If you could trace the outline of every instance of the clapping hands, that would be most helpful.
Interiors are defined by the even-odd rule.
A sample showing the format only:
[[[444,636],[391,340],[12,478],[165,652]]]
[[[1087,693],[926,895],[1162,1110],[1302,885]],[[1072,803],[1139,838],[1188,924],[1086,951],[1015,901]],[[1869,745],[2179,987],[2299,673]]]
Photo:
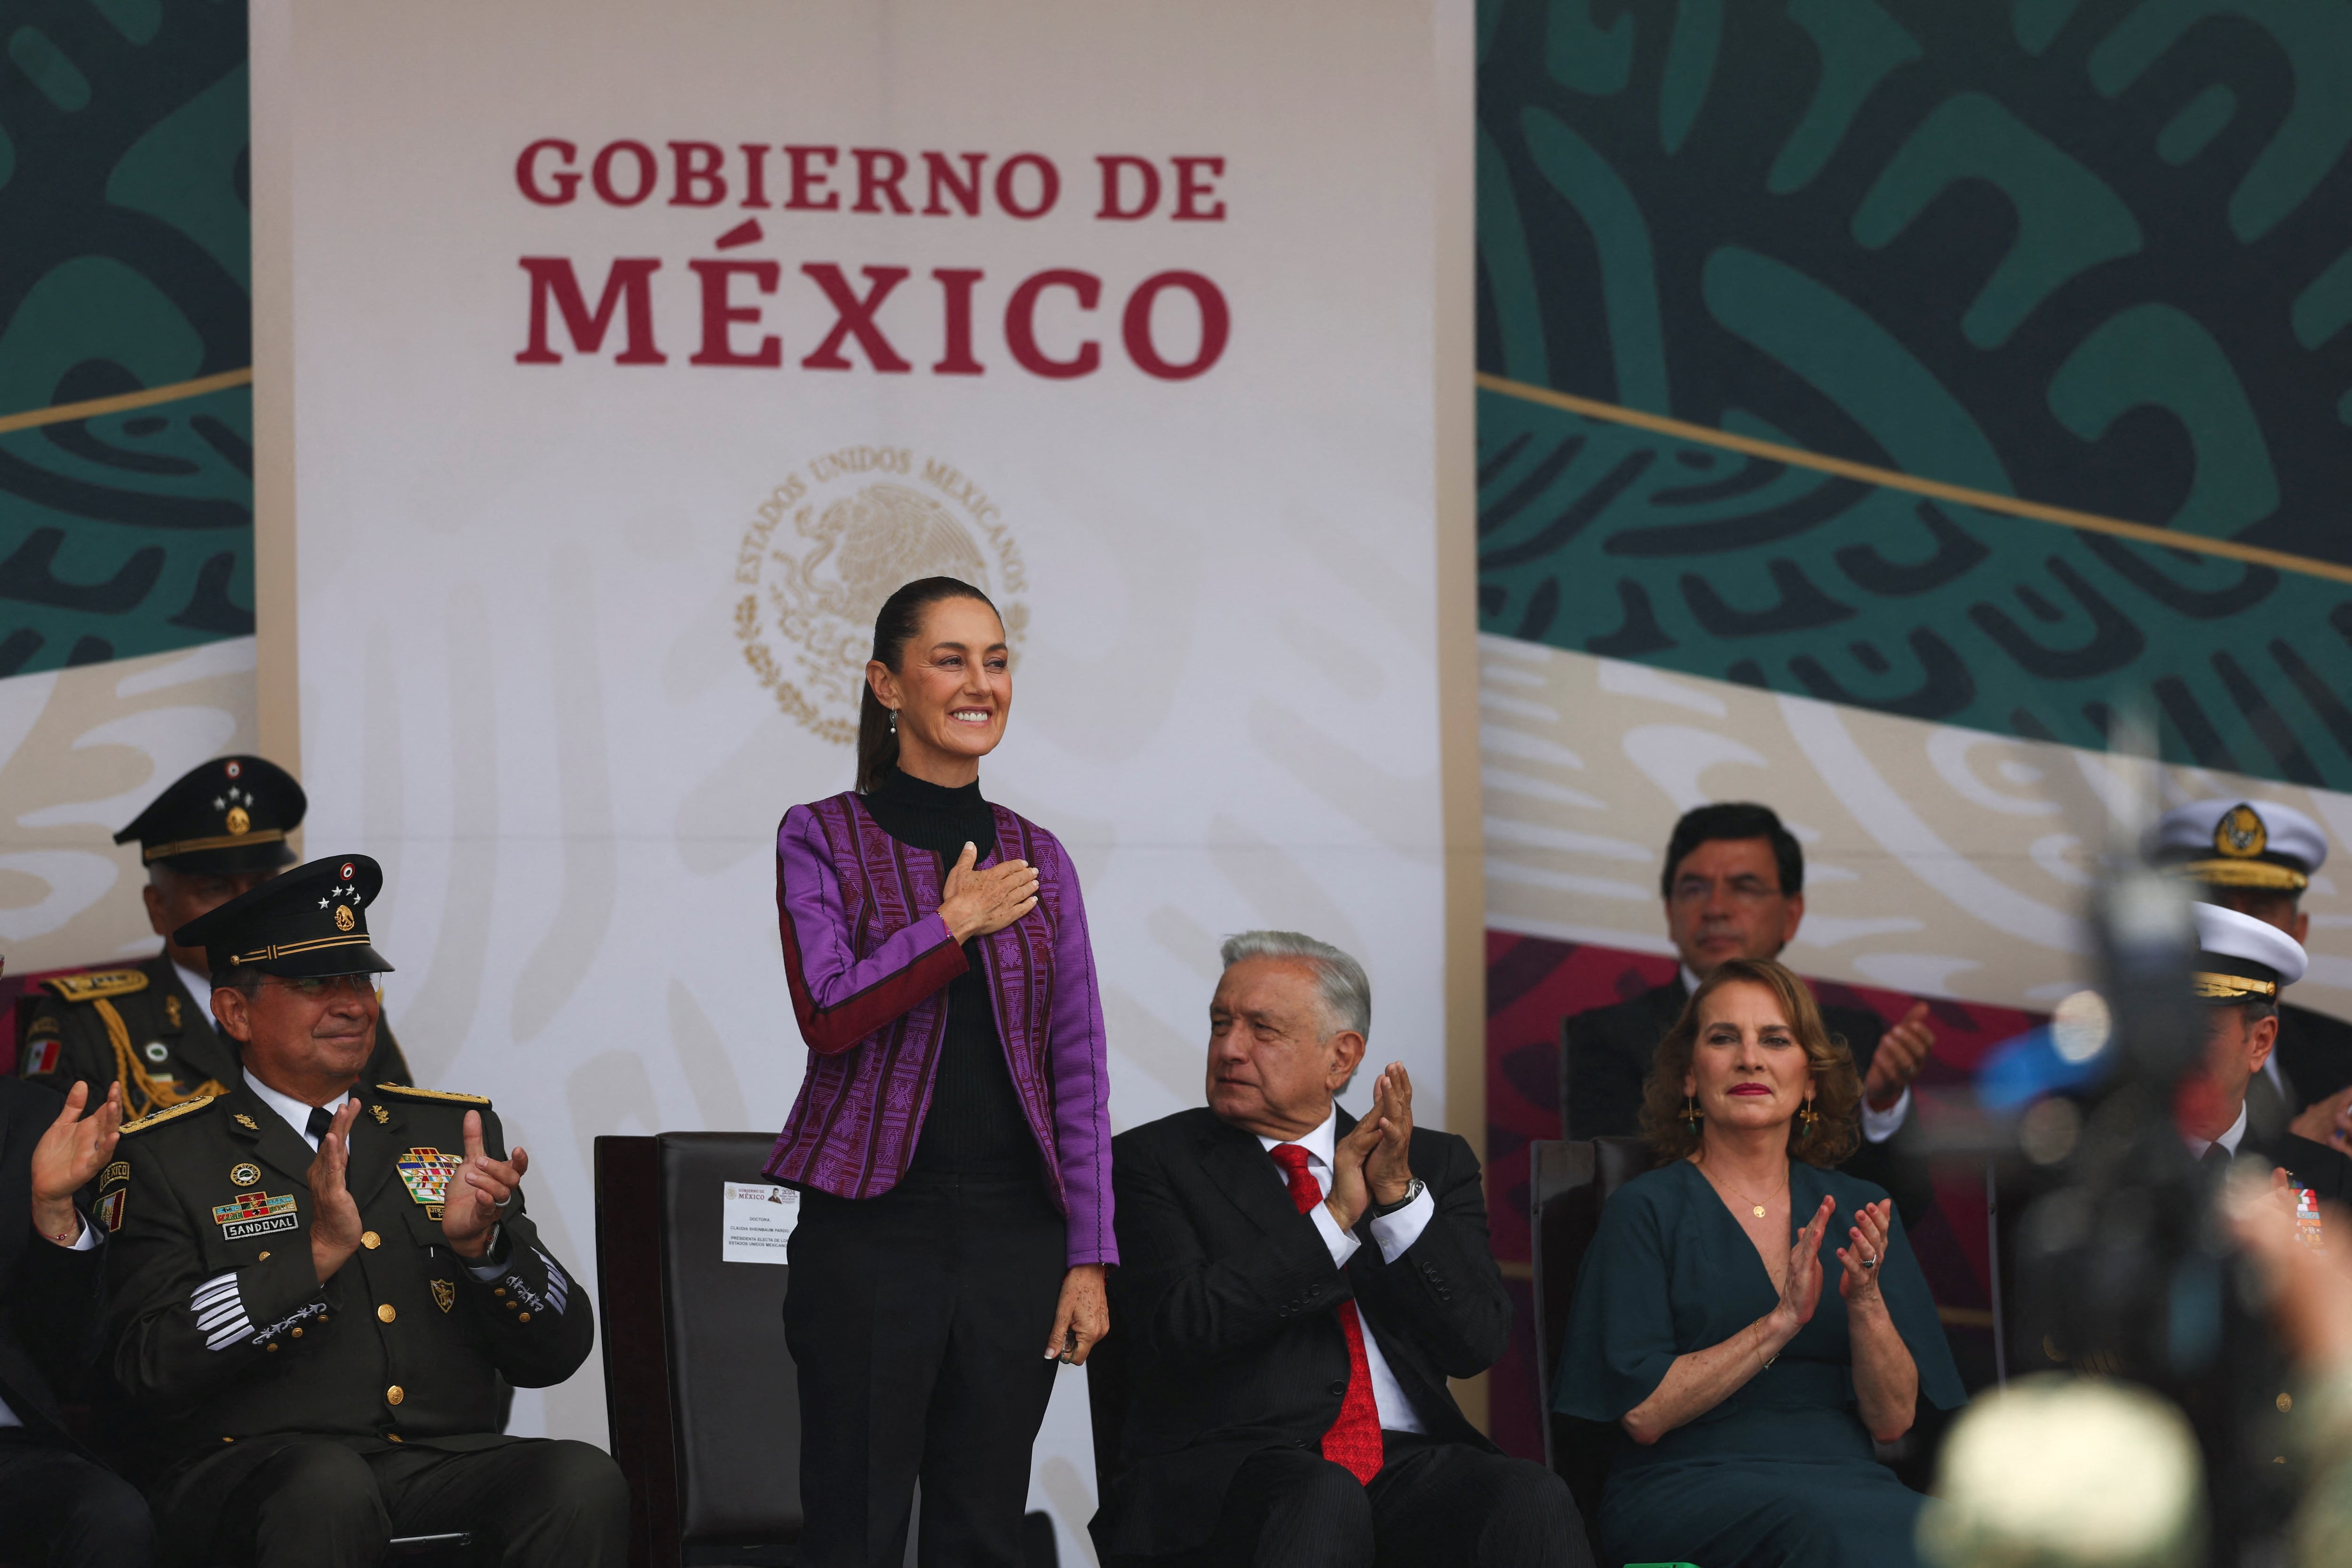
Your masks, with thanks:
[[[1389,1063],[1375,1081],[1372,1106],[1334,1149],[1332,1184],[1325,1204],[1343,1230],[1352,1229],[1368,1207],[1393,1205],[1404,1198],[1412,1180],[1409,1158],[1412,1130],[1412,1085],[1402,1062]]]

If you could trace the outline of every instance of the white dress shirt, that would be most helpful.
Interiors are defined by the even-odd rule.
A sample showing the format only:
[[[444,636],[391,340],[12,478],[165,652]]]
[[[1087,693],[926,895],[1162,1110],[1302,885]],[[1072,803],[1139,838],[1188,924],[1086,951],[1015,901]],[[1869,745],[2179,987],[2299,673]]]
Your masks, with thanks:
[[[210,998],[213,988],[209,976],[197,973],[174,960],[173,965],[206,1023],[211,1025]]]
[[[80,1234],[68,1250],[74,1251],[85,1251],[94,1249],[102,1244],[103,1233],[95,1226],[82,1216],[77,1208],[76,1216],[80,1227]],[[0,1428],[23,1426],[24,1423],[8,1405],[5,1399],[0,1399]],[[44,1240],[43,1245],[57,1245]]]
[[[2217,1139],[2209,1141],[2183,1132],[2182,1139],[2193,1159],[2201,1160],[2209,1149],[2218,1142],[2233,1159],[2250,1126],[2247,1108],[2242,1104],[2233,1124]]]
[[[291,1096],[281,1093],[247,1072],[242,1077],[246,1086],[280,1116],[301,1140],[315,1152],[320,1146],[320,1139],[308,1131],[308,1121],[313,1107]],[[331,1116],[338,1107],[324,1107]]]
[[[1912,1106],[1912,1091],[1906,1084],[1895,1103],[1883,1111],[1874,1108],[1865,1097],[1861,1102],[1860,1115],[1863,1136],[1871,1143],[1882,1143],[1892,1138],[1903,1126]],[[1687,995],[1696,994],[1699,983],[1697,976],[1685,964],[1680,966],[1680,976]]]
[[[1426,1429],[1388,1364],[1368,1320],[1361,1323],[1369,1373],[1381,1429],[1419,1434]],[[1425,1186],[1412,1203],[1391,1215],[1372,1217],[1370,1229],[1385,1262],[1391,1263],[1415,1242],[1434,1214],[1434,1201]],[[1309,1172],[1328,1197],[1337,1139],[1336,1109],[1318,1127],[1302,1138],[1286,1141],[1260,1136],[1259,1142],[1270,1152],[1279,1142],[1289,1142],[1307,1150]],[[1361,1245],[1355,1234],[1341,1229],[1326,1204],[1318,1202],[1307,1214],[1327,1244],[1335,1265],[1343,1268]],[[1269,1158],[1270,1175],[1287,1191],[1286,1173]]]

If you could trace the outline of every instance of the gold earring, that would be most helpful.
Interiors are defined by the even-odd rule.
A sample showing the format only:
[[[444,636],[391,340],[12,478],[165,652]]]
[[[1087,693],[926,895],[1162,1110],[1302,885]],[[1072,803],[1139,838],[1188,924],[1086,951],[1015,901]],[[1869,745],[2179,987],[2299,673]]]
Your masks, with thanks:
[[[1685,1122],[1693,1131],[1696,1131],[1701,1116],[1696,1108],[1695,1098],[1686,1094]]]
[[[1809,1093],[1804,1106],[1800,1114],[1800,1119],[1804,1124],[1806,1131],[1809,1134],[1819,1119],[1819,1114],[1813,1106],[1813,1096]]]

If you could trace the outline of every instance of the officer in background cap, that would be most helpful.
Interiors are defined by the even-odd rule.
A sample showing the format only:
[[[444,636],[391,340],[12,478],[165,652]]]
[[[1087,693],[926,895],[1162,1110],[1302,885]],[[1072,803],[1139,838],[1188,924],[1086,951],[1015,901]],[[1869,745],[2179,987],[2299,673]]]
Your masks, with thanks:
[[[163,1467],[151,1490],[161,1537],[189,1561],[285,1568],[373,1568],[389,1536],[471,1532],[475,1561],[514,1568],[621,1568],[627,1553],[628,1489],[611,1458],[588,1444],[502,1436],[499,1379],[527,1388],[560,1384],[579,1369],[593,1342],[593,1304],[526,1215],[521,1187],[529,1156],[507,1148],[488,1100],[366,1081],[378,1010],[373,976],[393,967],[373,948],[365,916],[382,884],[377,864],[355,855],[310,862],[251,889],[178,931],[174,942],[207,951],[215,1020],[241,1047],[241,1071],[221,1095],[189,1100],[123,1128],[116,1162],[100,1176],[99,1220],[111,1234],[110,1331],[114,1377],[157,1436]]]
[[[2234,1163],[2267,1181],[2283,1169],[2290,1184],[2336,1205],[2352,1198],[2352,1158],[2289,1131],[2261,1130],[2249,1115],[2246,1093],[2277,1041],[2280,993],[2304,975],[2307,961],[2301,946],[2272,924],[2216,904],[2191,904],[2199,949],[2191,963],[2190,988],[2203,1016],[2205,1046],[2201,1068],[2186,1081],[2175,1103],[2179,1134],[2189,1154],[2219,1175]],[[2240,1290],[2224,1287],[2214,1291],[2220,1315],[2219,1363],[2213,1373],[2176,1390],[2204,1447],[2218,1563],[2286,1560],[2282,1533],[2296,1501],[2288,1418],[2297,1390],[2268,1326],[2243,1308]]]
[[[172,938],[180,927],[278,874],[294,858],[287,839],[305,816],[307,797],[295,778],[262,757],[235,756],[203,763],[167,788],[113,841],[138,841],[149,876],[142,892],[151,927],[166,940],[162,952],[136,966],[87,972],[46,980],[19,1048],[22,1075],[64,1093],[78,1080],[89,1083],[93,1104],[120,1080],[125,1116],[133,1120],[206,1094],[218,1094],[236,1080],[236,1053],[213,1029],[205,953]],[[366,1081],[408,1082],[412,1077],[389,1027],[382,1026]]]
[[[2150,857],[2178,875],[2200,881],[2205,900],[2266,922],[2302,945],[2311,919],[2299,906],[2300,897],[2329,853],[2326,834],[2310,816],[2285,805],[2221,796],[2183,805],[2164,814],[2151,834]],[[2280,1005],[2276,1047],[2252,1093],[2256,1122],[2290,1124],[2297,1134],[2344,1150],[2352,1140],[2352,1024],[2298,1005]]]

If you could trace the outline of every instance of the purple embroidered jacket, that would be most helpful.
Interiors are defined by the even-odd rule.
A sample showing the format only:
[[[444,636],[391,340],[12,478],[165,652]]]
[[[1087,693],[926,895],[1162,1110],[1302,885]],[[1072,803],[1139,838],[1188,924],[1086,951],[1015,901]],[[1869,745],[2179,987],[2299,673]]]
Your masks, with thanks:
[[[968,967],[965,953],[939,913],[940,874],[937,856],[892,839],[850,793],[790,809],[778,832],[778,904],[782,951],[794,1011],[810,1054],[803,1085],[765,1169],[770,1175],[848,1198],[875,1197],[898,1184],[911,1158],[928,1110],[946,1024],[946,986]],[[1009,858],[1029,861],[1040,874],[1037,907],[1009,928],[978,940],[1012,1079],[1044,1159],[1050,1194],[1067,1220],[1067,1264],[1116,1264],[1105,1030],[1079,883],[1065,851],[1054,836],[1002,806],[993,806],[997,846],[982,868]]]

